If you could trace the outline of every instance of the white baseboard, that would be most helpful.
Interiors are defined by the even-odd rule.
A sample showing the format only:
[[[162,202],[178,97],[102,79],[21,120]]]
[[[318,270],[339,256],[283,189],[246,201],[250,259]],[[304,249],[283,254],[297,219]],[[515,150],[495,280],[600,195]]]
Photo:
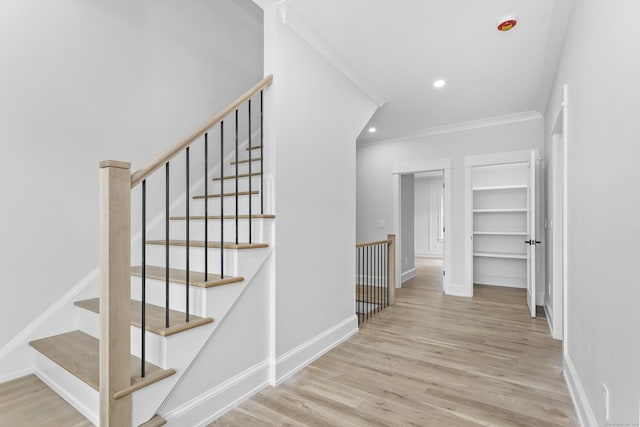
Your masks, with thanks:
[[[545,304],[545,294],[544,292],[540,292],[536,294],[536,305],[539,306],[544,306]]]
[[[597,423],[596,419],[585,392],[584,388],[571,359],[568,355],[564,355],[564,367],[563,371],[578,418],[581,427],[597,427]]]
[[[14,380],[34,373],[34,371],[33,367],[25,369],[19,371],[8,373],[10,374],[5,374],[4,376],[0,376],[0,384]]]
[[[473,290],[462,284],[459,284],[451,283],[448,288],[445,292],[448,295],[455,296],[468,297],[472,297],[473,295]]]
[[[486,275],[474,273],[474,284],[494,286],[517,288],[526,288],[526,278],[519,278],[502,276],[492,275]]]
[[[551,309],[546,302],[543,306],[545,312],[545,316],[547,320],[550,332],[552,337],[554,337],[553,328],[552,312]]]
[[[401,282],[403,283],[415,277],[416,275],[416,270],[417,269],[413,268],[401,274]]]
[[[422,258],[435,258],[442,259],[443,257],[443,252],[441,251],[418,250],[415,250],[414,255],[415,257]]]
[[[321,356],[359,331],[358,326],[357,318],[354,314],[336,325],[278,357],[275,364],[275,379],[272,379],[272,385],[276,386],[280,384],[292,375],[308,365]]]
[[[269,384],[269,371],[270,361],[267,359],[253,366],[169,412],[160,414],[167,422],[167,426],[205,426],[235,407],[242,402],[260,391]]]

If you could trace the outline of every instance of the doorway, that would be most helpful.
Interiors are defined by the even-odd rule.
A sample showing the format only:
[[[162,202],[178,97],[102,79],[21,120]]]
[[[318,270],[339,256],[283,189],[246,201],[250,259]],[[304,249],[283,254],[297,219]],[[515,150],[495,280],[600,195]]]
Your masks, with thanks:
[[[396,251],[396,287],[403,287],[403,281],[408,285],[418,283],[410,280],[418,275],[433,279],[434,274],[439,275],[439,280],[428,281],[438,287],[440,292],[449,293],[450,279],[446,274],[451,261],[451,248],[447,241],[447,237],[450,233],[451,215],[451,166],[450,159],[395,165],[393,174],[394,212],[394,228],[397,240]],[[426,191],[438,187],[439,191]]]

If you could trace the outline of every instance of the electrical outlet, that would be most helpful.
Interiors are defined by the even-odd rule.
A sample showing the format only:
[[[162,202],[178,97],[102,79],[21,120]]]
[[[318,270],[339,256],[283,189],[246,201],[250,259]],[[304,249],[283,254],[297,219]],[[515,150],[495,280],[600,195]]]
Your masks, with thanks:
[[[380,229],[385,229],[386,227],[386,221],[384,220],[378,220],[377,223],[377,228]]]
[[[610,419],[610,395],[608,387],[603,382],[602,387],[602,389],[604,401],[604,409],[605,421],[609,421]]]
[[[408,257],[405,257],[404,264],[407,265],[408,265]]]

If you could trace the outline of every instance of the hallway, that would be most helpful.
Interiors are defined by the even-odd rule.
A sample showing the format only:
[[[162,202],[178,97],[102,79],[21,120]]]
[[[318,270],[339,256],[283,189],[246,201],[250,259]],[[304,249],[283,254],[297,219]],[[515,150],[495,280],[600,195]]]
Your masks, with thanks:
[[[417,276],[397,291],[396,304],[363,325],[360,332],[307,367],[276,388],[269,387],[216,421],[210,426],[478,426],[577,426],[574,410],[562,373],[561,342],[551,339],[545,317],[530,319],[522,289],[476,286],[473,299],[442,295],[441,260],[416,259]]]

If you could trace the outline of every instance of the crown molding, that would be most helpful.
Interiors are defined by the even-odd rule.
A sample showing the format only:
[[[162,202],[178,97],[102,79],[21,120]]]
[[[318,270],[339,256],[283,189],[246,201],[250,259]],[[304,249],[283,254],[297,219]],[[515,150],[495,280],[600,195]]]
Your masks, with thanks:
[[[359,141],[357,146],[367,146],[387,143],[407,141],[436,135],[452,133],[502,125],[538,119],[542,119],[542,115],[536,111],[529,111],[518,113],[458,123],[428,128],[415,132],[401,136],[383,140],[365,141]]]

